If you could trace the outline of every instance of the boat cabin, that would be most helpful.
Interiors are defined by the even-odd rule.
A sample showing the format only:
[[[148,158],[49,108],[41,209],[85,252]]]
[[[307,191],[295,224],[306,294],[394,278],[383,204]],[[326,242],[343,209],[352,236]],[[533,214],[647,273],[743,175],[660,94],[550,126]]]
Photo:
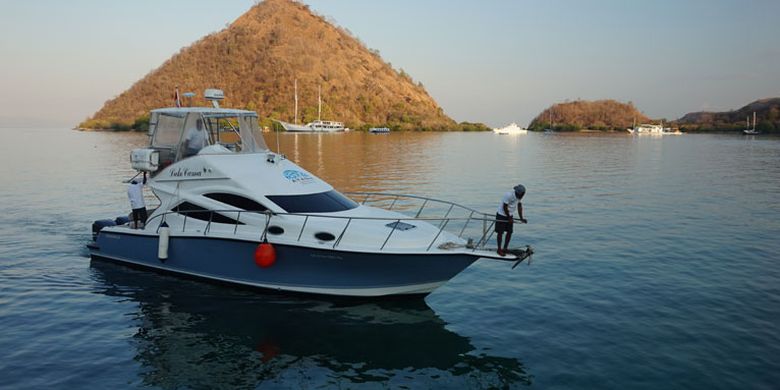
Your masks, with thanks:
[[[204,148],[213,145],[221,145],[225,152],[246,153],[264,152],[268,150],[259,127],[257,114],[252,111],[204,107],[180,107],[151,110],[149,134],[150,140],[150,147],[159,153],[160,170],[180,160],[194,155]],[[209,148],[213,150],[222,148]]]

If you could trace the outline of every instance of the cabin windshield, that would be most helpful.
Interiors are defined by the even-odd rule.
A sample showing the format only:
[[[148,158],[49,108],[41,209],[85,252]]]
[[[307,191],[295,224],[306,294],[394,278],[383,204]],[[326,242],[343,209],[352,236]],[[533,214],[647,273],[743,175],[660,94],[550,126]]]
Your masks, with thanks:
[[[256,114],[252,112],[229,110],[213,112],[209,111],[188,111],[177,109],[172,109],[165,111],[157,111],[152,113],[150,123],[151,148],[159,151],[160,157],[160,164],[162,168],[179,160],[195,155],[202,149],[210,145],[218,144],[230,151],[237,153],[252,153],[263,152],[268,150],[259,127]]]
[[[250,115],[204,114],[203,119],[207,130],[213,143],[221,145],[232,151],[243,153],[254,153],[268,150],[261,133],[256,116]]]

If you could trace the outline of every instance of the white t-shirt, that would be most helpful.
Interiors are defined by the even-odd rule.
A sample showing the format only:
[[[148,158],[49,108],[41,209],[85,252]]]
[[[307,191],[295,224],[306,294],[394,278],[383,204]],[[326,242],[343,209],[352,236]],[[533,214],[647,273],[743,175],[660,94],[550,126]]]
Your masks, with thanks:
[[[519,201],[515,194],[514,189],[504,194],[502,198],[501,204],[499,205],[497,213],[503,216],[510,217],[514,212],[516,208]],[[504,204],[506,204],[509,211],[510,215],[506,215],[504,212],[503,207]]]
[[[143,196],[143,179],[136,179],[136,184],[130,183],[127,193],[129,198],[132,209],[145,208],[145,204]]]
[[[207,132],[203,129],[199,130],[196,128],[189,129],[185,139],[187,140],[187,148],[193,151],[197,151],[201,149],[207,145]]]

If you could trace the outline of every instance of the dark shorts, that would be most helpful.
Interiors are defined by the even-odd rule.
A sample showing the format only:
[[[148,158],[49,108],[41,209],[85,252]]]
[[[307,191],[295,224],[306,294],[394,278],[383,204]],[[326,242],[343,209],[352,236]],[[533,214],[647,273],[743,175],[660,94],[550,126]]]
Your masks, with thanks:
[[[495,233],[501,233],[505,232],[512,233],[513,231],[513,223],[509,222],[509,218],[497,213],[496,216]]]
[[[146,208],[144,207],[145,208],[141,208],[133,209],[132,211],[133,221],[139,221],[145,223],[148,217]]]

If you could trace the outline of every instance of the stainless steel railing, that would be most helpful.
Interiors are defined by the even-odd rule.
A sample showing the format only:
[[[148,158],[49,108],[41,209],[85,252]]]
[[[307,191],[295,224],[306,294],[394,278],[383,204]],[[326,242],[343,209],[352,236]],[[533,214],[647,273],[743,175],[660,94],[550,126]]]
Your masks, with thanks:
[[[474,243],[470,238],[467,247],[473,251],[484,248],[491,238],[496,220],[494,216],[452,202],[419,196],[398,194],[374,193],[346,193],[353,195],[360,195],[364,197],[362,204],[366,204],[372,196],[376,197],[371,201],[376,204],[383,202],[391,204],[385,209],[392,210],[402,200],[412,199],[418,201],[422,201],[422,205],[415,209],[414,216],[402,218],[340,216],[305,213],[290,213],[282,212],[242,210],[215,210],[169,211],[154,215],[146,222],[149,227],[154,219],[161,219],[156,230],[173,215],[184,216],[181,226],[181,232],[186,232],[188,219],[195,219],[207,223],[202,231],[203,235],[210,235],[211,227],[214,223],[226,224],[214,221],[215,214],[225,218],[232,219],[233,234],[237,234],[240,225],[251,226],[241,222],[243,216],[251,215],[265,217],[265,222],[258,232],[261,237],[266,237],[272,219],[276,217],[283,217],[304,218],[297,235],[296,242],[300,242],[306,229],[311,220],[346,221],[339,234],[334,238],[332,248],[337,248],[355,221],[371,220],[376,221],[385,221],[393,226],[378,248],[379,252],[385,250],[399,226],[401,222],[426,222],[438,228],[424,251],[429,251],[448,226],[456,225],[455,231],[449,232],[462,239],[470,224],[482,222],[481,230],[478,225],[473,228],[480,238]],[[425,217],[421,216],[424,210],[432,205],[440,205],[446,210],[442,216],[434,217]],[[464,213],[464,217],[452,217],[453,211]],[[202,218],[208,212],[208,220]],[[199,214],[197,218],[193,218],[192,214]]]

